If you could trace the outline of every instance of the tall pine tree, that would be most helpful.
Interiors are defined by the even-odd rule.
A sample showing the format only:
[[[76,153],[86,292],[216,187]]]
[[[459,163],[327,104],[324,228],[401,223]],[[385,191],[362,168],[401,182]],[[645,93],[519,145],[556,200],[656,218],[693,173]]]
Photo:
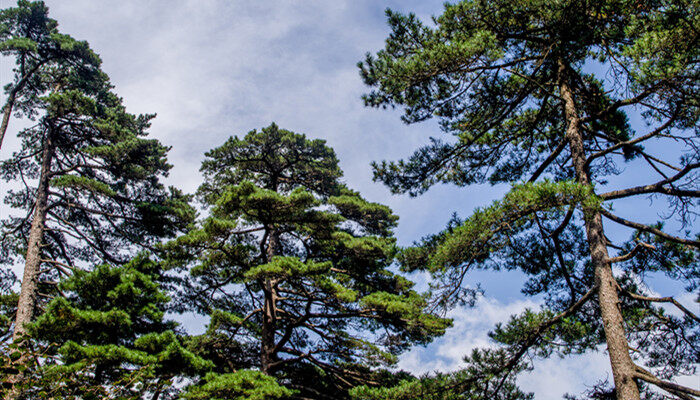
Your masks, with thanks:
[[[106,262],[119,263],[126,261],[137,247],[150,247],[161,238],[173,235],[190,221],[194,213],[187,203],[187,198],[177,190],[165,188],[159,180],[171,167],[166,161],[167,148],[155,140],[144,138],[151,116],[136,116],[126,113],[120,99],[110,92],[105,78],[96,90],[83,86],[83,80],[66,70],[64,87],[43,99],[47,104],[47,112],[36,125],[21,132],[22,148],[9,159],[0,164],[0,174],[5,180],[20,183],[20,189],[10,191],[5,200],[10,206],[27,212],[23,217],[10,217],[2,221],[2,261],[8,263],[24,258],[25,266],[14,336],[19,335],[34,313],[42,265],[46,266],[47,279],[55,281],[60,274],[67,274],[82,261],[102,260]]]
[[[232,137],[223,145],[208,152],[202,166],[205,179],[197,194],[212,213],[194,230],[170,244],[172,259],[191,263],[189,286],[183,304],[211,317],[207,333],[196,340],[196,346],[214,360],[221,374],[252,367],[272,376],[303,398],[342,398],[348,388],[363,383],[373,383],[379,377],[368,367],[392,365],[396,354],[415,343],[422,344],[443,333],[450,321],[424,312],[425,298],[411,289],[414,284],[390,271],[394,256],[395,240],[391,234],[397,219],[386,206],[369,202],[340,182],[341,172],[334,152],[321,140],[311,140],[273,124],[259,131],[252,131],[243,137]]]
[[[99,261],[120,264],[129,260],[139,249],[151,248],[163,238],[173,236],[193,220],[194,210],[187,204],[188,198],[174,188],[165,188],[160,181],[171,167],[166,160],[167,148],[156,140],[145,138],[152,115],[134,115],[127,113],[121,99],[113,93],[108,77],[99,68],[99,57],[83,42],[77,42],[54,31],[55,23],[47,22],[43,5],[20,2],[18,9],[9,10],[3,16],[24,15],[28,6],[52,28],[50,36],[62,50],[78,51],[84,59],[90,60],[89,67],[72,59],[53,62],[36,77],[44,86],[27,86],[33,89],[23,104],[24,112],[38,117],[34,125],[20,132],[21,148],[0,165],[0,177],[13,184],[14,189],[8,191],[5,202],[24,214],[3,219],[0,229],[0,262],[6,265],[24,261],[24,270],[13,329],[13,339],[16,344],[26,331],[25,327],[39,311],[38,307],[56,294],[56,285],[62,277],[70,275],[73,270]]]
[[[700,7],[696,1],[578,0],[551,1],[531,0],[468,0],[447,6],[431,27],[414,16],[387,11],[391,32],[384,49],[360,63],[362,78],[373,89],[363,98],[368,106],[404,108],[403,120],[409,124],[437,117],[449,140],[433,139],[405,161],[375,163],[375,176],[395,191],[418,195],[438,182],[465,186],[482,182],[515,184],[505,198],[463,220],[454,220],[446,230],[401,253],[404,268],[428,270],[435,276],[434,302],[449,307],[458,299],[463,278],[474,268],[519,269],[531,277],[522,291],[529,295],[545,295],[544,310],[521,314],[492,332],[492,337],[505,345],[510,354],[503,368],[515,367],[528,354],[583,352],[607,344],[617,399],[634,400],[650,385],[682,399],[700,395],[700,390],[673,383],[673,376],[694,373],[698,361],[698,316],[673,298],[652,296],[643,282],[651,274],[662,273],[693,291],[698,289],[698,239],[692,229],[698,197],[698,102]],[[678,217],[681,233],[674,234],[661,223],[632,221],[614,200],[642,196],[667,199],[671,208],[666,217]],[[631,229],[631,240],[607,236],[603,220]],[[628,161],[635,164],[627,174],[621,166]],[[663,304],[675,308],[679,315],[664,311]],[[617,188],[634,180],[641,184]],[[645,122],[631,126],[632,117]]]

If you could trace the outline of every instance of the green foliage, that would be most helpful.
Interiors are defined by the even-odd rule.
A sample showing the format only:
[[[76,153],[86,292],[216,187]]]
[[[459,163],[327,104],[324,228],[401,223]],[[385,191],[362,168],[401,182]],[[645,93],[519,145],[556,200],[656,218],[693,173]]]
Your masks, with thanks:
[[[391,33],[384,48],[359,64],[363,80],[374,89],[364,96],[365,105],[376,107],[403,107],[405,121],[410,123],[438,117],[446,133],[453,135],[450,140],[432,139],[430,144],[419,149],[407,161],[375,163],[375,177],[397,192],[421,193],[437,182],[448,182],[462,186],[482,182],[513,182],[532,173],[559,144],[564,131],[561,101],[551,89],[557,85],[557,58],[562,57],[578,72],[587,61],[600,61],[620,81],[626,81],[638,94],[648,89],[662,108],[678,113],[671,126],[683,129],[694,126],[698,117],[697,104],[698,50],[692,43],[697,39],[697,4],[688,5],[679,1],[654,1],[643,7],[636,1],[563,1],[555,4],[537,0],[487,2],[475,0],[446,5],[444,13],[436,18],[434,27],[425,25],[412,14],[404,15],[388,10],[387,15]],[[581,106],[587,115],[599,114],[627,94],[617,87],[608,92],[603,80],[581,71],[581,80],[574,84],[582,88]],[[625,114],[616,107],[590,123],[602,134],[595,138],[613,144],[627,140],[633,135]],[[567,179],[571,177],[571,171],[550,163],[544,172]],[[597,159],[595,171],[599,177],[615,172]],[[667,114],[650,107],[646,115],[652,123]],[[629,157],[639,156],[632,146],[627,148]],[[593,136],[586,141],[595,147]]]
[[[27,380],[23,389],[27,396],[42,398],[70,398],[93,399],[103,398],[140,399],[144,394],[167,391],[177,377],[198,375],[212,368],[212,363],[201,358],[185,348],[181,338],[173,332],[177,324],[163,319],[165,307],[170,298],[160,289],[161,271],[159,265],[143,253],[123,266],[98,265],[93,271],[77,271],[59,285],[67,297],[57,297],[48,304],[45,311],[28,329],[34,347],[41,347],[44,361]]]
[[[600,200],[596,198],[590,187],[569,181],[555,182],[545,181],[537,183],[516,184],[502,199],[483,209],[476,209],[470,217],[451,229],[448,235],[442,237],[438,246],[432,243],[427,247],[415,247],[405,249],[402,254],[402,261],[405,268],[412,270],[422,268],[435,272],[457,267],[474,262],[482,262],[494,252],[508,245],[513,232],[518,232],[527,221],[537,218],[537,212],[561,212],[565,206],[574,207],[579,206],[587,209],[600,207]]]
[[[56,21],[48,17],[48,9],[42,1],[34,1],[18,0],[17,7],[0,10],[0,54],[15,58],[16,65],[13,82],[7,84],[4,88],[14,103],[13,111],[17,114],[33,117],[40,113],[39,109],[44,107],[42,96],[69,80],[73,85],[82,82],[91,85],[98,84],[107,77],[99,69],[101,61],[86,42],[76,40],[69,36],[58,32]],[[75,73],[64,74],[69,65]]]
[[[509,0],[467,0],[445,5],[444,12],[427,25],[413,15],[387,11],[390,33],[383,49],[359,62],[360,74],[370,90],[363,98],[367,107],[400,108],[407,124],[437,118],[448,139],[434,138],[403,161],[374,163],[374,177],[397,193],[421,194],[439,182],[465,186],[480,183],[510,183],[513,189],[503,198],[463,219],[454,217],[443,231],[429,236],[398,254],[402,270],[427,271],[433,275],[431,304],[446,309],[459,304],[471,304],[478,289],[466,287],[472,269],[518,270],[528,276],[522,293],[544,298],[542,310],[529,310],[496,327],[491,336],[515,360],[531,355],[571,354],[597,349],[606,341],[599,308],[586,296],[596,290],[589,238],[631,256],[616,261],[621,298],[619,307],[631,346],[639,350],[641,359],[663,379],[695,372],[698,358],[686,344],[698,339],[698,320],[684,312],[684,318],[668,317],[652,302],[633,299],[645,293],[644,278],[658,272],[685,284],[690,292],[698,288],[698,235],[690,229],[677,237],[661,232],[663,225],[649,225],[609,218],[635,230],[630,241],[593,237],[583,229],[594,217],[609,216],[615,207],[606,201],[634,196],[662,194],[670,203],[668,218],[677,217],[685,229],[690,227],[696,212],[698,154],[697,149],[699,55],[700,10],[697,2],[616,0],[579,1]],[[647,176],[646,164],[658,183],[605,194],[600,192],[610,177],[624,173],[619,163],[636,162],[629,170],[637,178]],[[421,383],[445,378],[441,376],[407,383],[404,391],[387,392],[378,398],[409,398]],[[662,160],[654,151],[657,147],[681,156],[678,161]],[[564,88],[568,89],[574,104],[564,102]],[[581,137],[580,147],[574,147],[573,130]]]
[[[0,269],[0,347],[2,347],[9,339],[12,333],[11,329],[11,325],[14,320],[18,299],[18,294],[13,290],[15,285],[17,284],[17,278],[11,270],[7,269]]]
[[[171,167],[166,158],[168,148],[156,140],[146,138],[153,115],[134,115],[127,112],[120,97],[114,94],[108,77],[100,69],[100,59],[85,42],[80,42],[58,32],[56,22],[48,18],[48,10],[42,2],[20,1],[17,7],[3,10],[0,15],[0,39],[4,55],[13,55],[17,61],[15,82],[7,87],[8,91],[19,90],[15,104],[16,112],[38,120],[36,124],[18,133],[21,143],[20,149],[0,164],[0,179],[16,183],[21,188],[8,191],[5,201],[10,207],[31,214],[38,195],[33,180],[39,178],[42,163],[47,164],[50,183],[47,220],[44,227],[42,258],[73,267],[83,262],[124,263],[140,249],[151,248],[164,237],[173,237],[194,220],[195,211],[188,203],[190,198],[174,188],[166,188],[160,181]],[[0,228],[0,262],[8,264],[22,259],[26,250],[26,239],[33,218],[10,217],[3,219]],[[55,280],[57,276],[54,268],[48,268],[52,271],[41,278]]]
[[[200,385],[191,387],[183,394],[182,398],[188,400],[264,400],[285,399],[292,395],[294,392],[278,384],[275,379],[258,371],[248,370],[240,370],[233,373],[223,374],[209,373],[204,379],[204,383]]]
[[[252,130],[244,138],[232,137],[223,145],[208,152],[201,169],[206,178],[198,193],[205,197],[209,195],[218,196],[218,191],[246,180],[253,182],[262,189],[290,191],[299,186],[304,187],[311,191],[328,194],[328,190],[337,187],[336,181],[342,174],[338,166],[338,161],[333,150],[326,146],[323,140],[309,140],[303,135],[299,135],[287,130],[281,129],[274,123],[258,132]],[[207,203],[213,203],[213,199],[207,199]],[[222,169],[222,165],[228,166]]]
[[[391,235],[397,219],[386,206],[369,202],[339,182],[341,174],[333,151],[320,140],[308,140],[305,136],[280,129],[274,124],[259,131],[252,131],[242,138],[232,137],[221,147],[209,151],[202,167],[206,179],[197,194],[211,212],[195,229],[165,246],[169,251],[168,261],[174,265],[191,265],[187,288],[179,306],[212,316],[207,334],[195,340],[198,351],[216,358],[237,351],[244,353],[228,364],[217,365],[217,373],[226,374],[253,366],[278,378],[281,384],[300,391],[302,398],[320,390],[342,399],[348,387],[368,381],[371,374],[362,367],[393,365],[398,353],[414,343],[428,343],[450,325],[450,321],[425,312],[426,298],[412,290],[413,283],[389,271],[395,256],[395,240]],[[307,379],[306,373],[325,374],[323,390],[319,380]]]

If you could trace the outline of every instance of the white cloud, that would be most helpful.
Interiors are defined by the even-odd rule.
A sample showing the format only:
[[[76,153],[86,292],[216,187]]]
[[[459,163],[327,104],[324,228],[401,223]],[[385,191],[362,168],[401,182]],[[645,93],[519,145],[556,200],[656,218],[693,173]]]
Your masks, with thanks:
[[[510,316],[518,313],[527,308],[534,309],[539,309],[539,304],[529,299],[518,300],[510,303],[503,303],[493,298],[480,298],[474,308],[463,307],[451,312],[448,316],[454,319],[454,326],[448,330],[446,335],[438,339],[432,344],[425,348],[418,348],[403,356],[399,364],[400,368],[419,374],[437,371],[453,371],[463,366],[462,358],[476,348],[494,347],[494,343],[487,337],[487,332],[493,328],[496,323],[507,321]]]
[[[588,353],[584,355],[572,356],[561,358],[554,356],[548,359],[535,361],[535,370],[520,375],[517,382],[525,392],[534,392],[537,399],[555,400],[561,400],[564,394],[580,395],[597,383],[607,379],[612,383],[612,374],[608,357],[606,353],[601,351],[594,353]]]
[[[509,317],[527,309],[538,310],[542,304],[531,299],[522,299],[509,302],[504,302],[489,297],[480,299],[474,308],[462,308],[454,311],[450,316],[456,319],[454,325],[444,336],[425,348],[416,348],[401,357],[399,368],[418,374],[422,374],[437,371],[454,371],[464,366],[462,358],[476,348],[494,347],[495,343],[488,337],[487,332],[492,329],[496,323],[508,321]],[[607,355],[602,352],[562,358],[556,356],[546,359],[535,359],[533,371],[522,373],[518,378],[518,383],[522,390],[535,393],[537,399],[550,400],[560,400],[565,393],[580,394],[589,386],[611,375]]]

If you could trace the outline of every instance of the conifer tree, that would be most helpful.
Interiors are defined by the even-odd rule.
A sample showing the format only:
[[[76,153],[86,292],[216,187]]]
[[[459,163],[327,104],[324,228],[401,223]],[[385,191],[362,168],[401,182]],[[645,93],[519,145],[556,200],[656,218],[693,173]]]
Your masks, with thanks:
[[[9,263],[21,257],[26,260],[15,329],[15,337],[22,332],[22,325],[30,320],[35,311],[42,265],[46,266],[47,279],[55,281],[60,274],[68,274],[81,261],[101,261],[119,263],[126,261],[135,247],[150,247],[160,238],[172,235],[194,216],[185,196],[175,189],[167,189],[158,181],[170,168],[165,159],[167,148],[154,140],[144,139],[151,116],[134,116],[125,112],[120,99],[110,92],[86,93],[79,88],[53,93],[44,100],[49,104],[47,113],[35,126],[21,132],[23,143],[22,149],[0,165],[0,173],[5,180],[19,182],[23,187],[19,190],[9,192],[6,200],[11,206],[27,213],[24,217],[11,217],[4,220],[2,228],[2,261]],[[39,179],[36,188],[29,179]]]
[[[413,283],[389,271],[394,257],[395,240],[391,234],[397,218],[388,207],[367,201],[340,182],[341,172],[334,152],[321,140],[311,140],[273,124],[259,131],[251,131],[242,138],[232,137],[223,145],[208,152],[202,166],[205,179],[197,194],[212,213],[195,229],[167,246],[172,250],[171,261],[191,262],[190,277],[183,305],[211,317],[207,333],[195,339],[192,345],[216,363],[218,374],[228,374],[241,368],[255,368],[296,392],[300,398],[343,398],[348,388],[361,383],[371,383],[378,377],[368,368],[393,364],[396,354],[411,344],[424,344],[443,332],[451,321],[424,312],[425,298],[411,289]],[[236,380],[208,377],[222,385]]]
[[[373,90],[364,96],[365,105],[376,107],[402,107],[407,124],[437,118],[450,140],[433,139],[405,161],[374,163],[375,177],[398,193],[420,194],[438,182],[466,186],[478,183],[513,183],[505,198],[463,220],[453,220],[445,230],[401,252],[403,268],[430,271],[434,277],[434,304],[449,308],[459,299],[465,277],[474,268],[519,269],[530,277],[522,291],[527,295],[544,295],[545,307],[539,312],[530,310],[497,327],[490,335],[509,351],[503,370],[513,368],[529,354],[544,356],[584,352],[607,345],[617,399],[639,400],[641,390],[649,394],[649,385],[682,400],[700,396],[700,390],[673,383],[673,377],[696,372],[699,317],[672,297],[651,295],[644,281],[651,274],[664,274],[693,292],[698,289],[698,232],[692,230],[698,195],[698,102],[700,7],[695,1],[578,0],[553,1],[467,0],[447,6],[431,27],[414,16],[387,11],[391,32],[384,49],[359,64],[363,79]],[[678,219],[682,228],[675,234],[661,222],[631,220],[626,209],[615,210],[615,201],[639,196],[668,200],[670,208],[665,217]],[[631,229],[630,239],[608,237],[603,221]],[[623,165],[629,161],[634,167],[625,172]],[[618,187],[634,180],[638,186]],[[643,120],[643,124],[631,124],[632,118]],[[676,313],[667,312],[663,304],[675,309]]]
[[[164,278],[159,264],[144,253],[122,266],[100,265],[89,271],[77,271],[58,285],[65,296],[56,297],[46,306],[46,311],[27,327],[34,351],[40,350],[40,359],[24,375],[19,398],[70,399],[171,399],[178,392],[173,385],[178,378],[199,375],[212,368],[211,363],[186,350],[176,332],[177,323],[163,319],[169,297],[161,290],[161,282]]]
[[[4,87],[7,97],[6,101],[2,108],[2,121],[0,125],[0,149],[9,124],[9,120],[13,112],[30,117],[35,117],[44,104],[39,98],[52,90],[57,83],[51,80],[51,71],[56,68],[62,68],[68,65],[77,70],[83,75],[87,76],[100,73],[99,68],[100,62],[99,57],[91,51],[87,43],[77,41],[68,35],[59,33],[56,21],[48,17],[48,9],[43,2],[19,0],[16,7],[0,10],[0,54],[15,58],[16,65],[13,80]]]
[[[20,132],[21,149],[0,164],[0,177],[19,186],[19,190],[9,190],[4,202],[27,214],[5,218],[0,227],[0,263],[9,264],[24,260],[24,270],[14,326],[15,343],[25,331],[24,325],[31,321],[37,310],[39,299],[48,299],[53,295],[57,282],[77,267],[100,261],[118,264],[128,261],[140,248],[150,248],[162,238],[174,235],[193,220],[194,212],[187,202],[188,198],[174,188],[165,188],[160,181],[171,167],[166,160],[167,148],[157,141],[145,137],[153,115],[133,115],[126,112],[121,99],[112,92],[108,77],[99,68],[99,58],[87,45],[56,33],[54,23],[45,21],[51,28],[50,36],[62,50],[78,51],[83,59],[90,60],[89,69],[81,62],[67,60],[52,62],[37,78],[45,87],[28,86],[33,89],[24,103],[25,113],[38,114],[36,124]],[[5,16],[24,15],[28,6],[37,19],[46,18],[44,5],[20,2],[19,10],[10,10]]]

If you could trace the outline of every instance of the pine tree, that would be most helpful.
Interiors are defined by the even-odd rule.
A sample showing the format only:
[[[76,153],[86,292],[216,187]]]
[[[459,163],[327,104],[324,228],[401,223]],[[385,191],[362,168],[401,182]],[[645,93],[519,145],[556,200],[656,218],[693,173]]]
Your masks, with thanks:
[[[149,116],[134,116],[125,112],[120,99],[108,92],[95,93],[94,97],[75,89],[50,94],[45,100],[49,105],[48,112],[37,125],[20,133],[23,139],[22,149],[0,165],[0,173],[6,181],[19,181],[24,187],[9,193],[5,200],[14,208],[26,210],[25,217],[10,217],[2,222],[2,260],[9,263],[21,256],[26,260],[15,333],[17,337],[22,331],[22,324],[28,322],[34,313],[42,264],[47,266],[48,280],[67,274],[82,261],[102,260],[113,263],[125,262],[135,247],[151,247],[159,238],[171,235],[190,221],[194,213],[187,203],[187,198],[174,188],[167,189],[158,181],[170,167],[165,158],[167,148],[154,140],[145,139]],[[39,178],[35,188],[28,179]]]
[[[450,140],[435,139],[404,161],[375,163],[375,177],[398,193],[420,194],[438,182],[465,186],[484,182],[514,184],[506,197],[462,220],[452,221],[444,232],[428,237],[400,254],[404,268],[429,270],[435,278],[434,302],[448,308],[459,299],[461,282],[472,268],[519,269],[530,277],[522,291],[529,295],[544,295],[545,305],[541,312],[528,311],[497,327],[491,337],[505,345],[511,355],[502,368],[514,367],[529,354],[544,356],[584,352],[607,344],[617,399],[638,399],[650,384],[681,399],[700,395],[700,391],[673,383],[672,377],[696,372],[699,317],[670,297],[653,297],[643,282],[650,274],[661,273],[687,286],[690,292],[698,289],[698,232],[691,232],[698,197],[697,172],[700,161],[697,142],[700,7],[696,1],[576,0],[557,1],[525,0],[470,0],[447,6],[431,27],[414,16],[387,12],[391,32],[384,49],[359,64],[364,82],[373,89],[363,99],[369,107],[403,107],[403,121],[413,123],[437,117]],[[662,197],[670,202],[668,218],[677,217],[682,227],[680,234],[671,234],[662,223],[635,222],[614,212],[615,200],[638,196]],[[607,191],[604,187],[617,175],[646,179],[642,185]],[[630,239],[607,237],[602,218],[632,230]],[[631,118],[642,119],[647,126],[632,127]],[[662,306],[673,306],[682,316],[671,315]],[[627,174],[620,165],[629,162],[634,166]]]
[[[176,391],[173,385],[178,378],[199,375],[212,368],[212,364],[187,350],[176,332],[177,324],[163,318],[169,298],[161,289],[163,274],[159,264],[144,253],[122,266],[100,265],[89,271],[77,271],[58,285],[64,296],[57,297],[48,304],[45,312],[26,328],[34,350],[39,350],[40,358],[24,375],[19,398],[70,399],[142,399],[145,395],[152,399],[172,398]]]
[[[100,59],[90,49],[86,42],[79,42],[67,35],[59,33],[56,21],[48,17],[48,9],[42,1],[31,2],[24,0],[18,0],[17,7],[0,10],[0,55],[14,57],[16,62],[13,82],[7,84],[4,88],[8,98],[2,108],[2,121],[0,125],[0,149],[7,130],[12,112],[34,118],[43,106],[41,97],[51,91],[57,83],[51,80],[52,70],[68,65],[79,70],[82,75],[87,76],[99,73]]]
[[[86,44],[52,32],[50,36],[64,47],[78,51],[93,62],[90,67],[70,60],[50,64],[37,79],[49,86],[26,95],[31,99],[24,102],[25,114],[37,115],[36,124],[18,133],[22,141],[20,150],[0,164],[0,177],[19,186],[18,190],[9,190],[4,202],[27,214],[5,218],[0,227],[0,262],[7,265],[24,260],[24,270],[14,325],[13,340],[16,344],[26,331],[25,327],[39,311],[39,307],[54,295],[57,283],[75,269],[99,262],[118,264],[126,262],[140,249],[151,248],[163,238],[174,236],[194,219],[194,211],[188,204],[188,198],[176,189],[164,187],[160,180],[171,168],[166,159],[167,147],[146,137],[152,115],[133,115],[126,112],[121,99],[112,92],[108,77],[99,68],[99,58]],[[33,7],[45,14],[41,5],[20,3],[19,15],[24,12],[23,7]]]
[[[424,312],[425,298],[411,289],[413,283],[389,271],[394,256],[395,240],[391,233],[397,219],[386,206],[369,202],[340,182],[341,172],[334,152],[321,141],[272,126],[252,131],[242,138],[232,137],[223,145],[208,152],[202,166],[205,179],[197,194],[212,213],[195,229],[170,244],[172,262],[191,262],[190,278],[183,306],[211,317],[207,333],[194,341],[193,346],[215,362],[218,374],[227,374],[239,369],[254,368],[273,377],[303,398],[342,398],[348,388],[361,383],[371,383],[377,375],[368,368],[393,364],[396,354],[411,344],[424,344],[443,332],[451,321]],[[225,385],[223,378],[210,377],[208,381]]]

